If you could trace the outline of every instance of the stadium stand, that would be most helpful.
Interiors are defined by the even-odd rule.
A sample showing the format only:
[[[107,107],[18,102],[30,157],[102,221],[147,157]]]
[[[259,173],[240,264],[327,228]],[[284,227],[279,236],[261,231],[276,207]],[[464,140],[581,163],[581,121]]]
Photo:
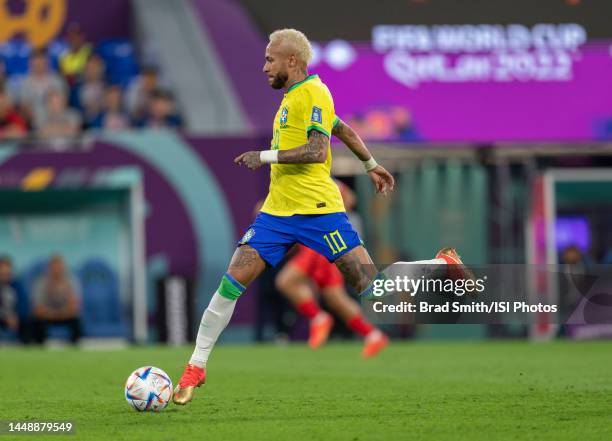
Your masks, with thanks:
[[[128,127],[180,127],[183,119],[178,116],[174,95],[160,84],[146,91],[145,108],[140,115],[132,115],[119,125],[115,119],[105,118],[109,111],[127,115],[127,91],[140,81],[139,73],[143,70],[137,58],[134,43],[126,38],[115,38],[102,40],[97,44],[83,41],[80,49],[70,49],[75,47],[71,40],[79,25],[70,25],[65,37],[54,40],[46,48],[34,50],[29,43],[18,38],[0,44],[0,89],[9,97],[9,107],[27,121],[28,133],[0,130],[0,139],[35,137],[46,138],[74,138],[74,130],[62,130],[67,122],[78,124],[76,135],[89,128],[120,129]],[[161,117],[149,97],[163,97],[165,106]],[[33,74],[33,61],[37,56],[40,60]],[[50,98],[52,91],[60,94],[53,102]],[[36,103],[31,102],[31,97],[38,97]],[[51,123],[54,129],[43,128]],[[94,107],[88,106],[88,102],[96,103]],[[108,104],[109,100],[120,104]],[[79,117],[73,116],[78,111]]]

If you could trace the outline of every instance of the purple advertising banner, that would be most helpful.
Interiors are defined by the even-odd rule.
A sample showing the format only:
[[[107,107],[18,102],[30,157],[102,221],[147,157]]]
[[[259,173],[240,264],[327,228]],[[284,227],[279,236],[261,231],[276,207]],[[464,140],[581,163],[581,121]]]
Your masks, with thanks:
[[[131,27],[132,23],[132,10],[131,1],[127,0],[106,0],[103,2],[93,2],[69,0],[66,21],[66,25],[73,23],[78,23],[84,31],[89,40],[98,43],[103,40],[115,38],[125,39],[129,39],[132,35]]]
[[[372,41],[367,43],[352,43],[336,41],[315,45],[315,58],[310,72],[319,74],[333,94],[337,114],[356,128],[364,138],[371,140],[450,142],[535,141],[583,141],[612,138],[612,42],[590,42],[583,27],[576,24],[542,24],[529,27],[520,25],[388,26],[378,26],[373,29]]]
[[[72,23],[78,23],[84,31],[88,40],[97,43],[102,40],[114,38],[129,38],[131,34],[132,9],[130,0],[112,0],[96,1],[62,0],[31,2],[25,2],[21,0],[9,0],[2,6],[4,11],[0,19],[0,24],[6,27],[0,34],[0,42],[22,34],[29,38],[31,33],[42,33],[46,36],[38,36],[37,40],[50,42],[55,38],[61,36],[68,25]]]

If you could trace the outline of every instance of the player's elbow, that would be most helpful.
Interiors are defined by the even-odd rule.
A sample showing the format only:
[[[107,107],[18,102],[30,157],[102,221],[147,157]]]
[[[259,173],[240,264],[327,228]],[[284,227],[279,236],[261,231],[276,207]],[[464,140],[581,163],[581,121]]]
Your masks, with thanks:
[[[328,151],[329,150],[325,147],[326,148],[320,148],[317,153],[316,160],[317,163],[325,163],[327,159]]]

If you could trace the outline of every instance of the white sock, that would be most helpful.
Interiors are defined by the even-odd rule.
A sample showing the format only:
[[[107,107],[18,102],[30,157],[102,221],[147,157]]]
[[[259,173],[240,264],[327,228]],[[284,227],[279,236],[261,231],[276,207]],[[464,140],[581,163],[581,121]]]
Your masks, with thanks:
[[[237,300],[231,300],[220,295],[217,290],[213,296],[208,306],[203,314],[197,336],[195,348],[189,363],[202,368],[205,368],[210,354],[219,336],[231,319]]]
[[[446,264],[446,260],[441,258],[434,258],[436,259],[425,260],[406,262],[401,261],[393,263],[396,264],[403,264],[434,265],[441,265]]]
[[[423,277],[437,277],[446,273],[446,267],[447,263],[445,259],[439,258],[407,262],[401,261],[393,263],[381,271],[377,275],[370,285],[363,291],[358,296],[371,300],[373,293],[373,286],[378,279],[394,279],[397,277],[416,279]]]

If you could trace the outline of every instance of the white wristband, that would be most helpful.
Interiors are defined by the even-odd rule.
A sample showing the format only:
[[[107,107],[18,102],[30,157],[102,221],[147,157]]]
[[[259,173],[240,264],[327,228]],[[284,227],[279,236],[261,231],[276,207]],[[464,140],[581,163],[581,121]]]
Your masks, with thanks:
[[[373,156],[371,158],[366,161],[362,161],[363,164],[366,171],[368,172],[372,170],[378,166],[377,162],[376,161]]]
[[[260,151],[260,161],[263,163],[274,163],[272,164],[278,163],[278,154],[279,150],[263,150],[265,151]]]

